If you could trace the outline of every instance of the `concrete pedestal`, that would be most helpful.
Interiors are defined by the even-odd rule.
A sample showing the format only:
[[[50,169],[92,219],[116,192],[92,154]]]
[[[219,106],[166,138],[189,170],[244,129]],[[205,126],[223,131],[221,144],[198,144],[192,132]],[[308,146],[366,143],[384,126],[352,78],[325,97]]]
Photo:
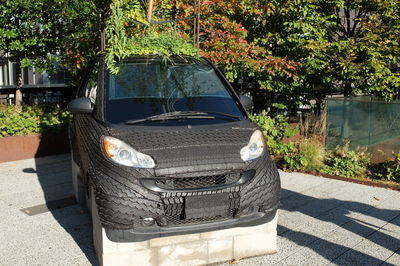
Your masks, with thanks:
[[[106,266],[110,265],[115,266],[127,266],[138,265],[143,266],[152,265],[174,265],[201,265],[266,254],[272,254],[276,252],[277,227],[277,216],[269,223],[257,226],[228,229],[210,232],[159,238],[141,242],[125,243],[118,243],[110,241],[107,237],[100,223],[97,211],[93,207],[93,235],[95,248],[100,264]]]

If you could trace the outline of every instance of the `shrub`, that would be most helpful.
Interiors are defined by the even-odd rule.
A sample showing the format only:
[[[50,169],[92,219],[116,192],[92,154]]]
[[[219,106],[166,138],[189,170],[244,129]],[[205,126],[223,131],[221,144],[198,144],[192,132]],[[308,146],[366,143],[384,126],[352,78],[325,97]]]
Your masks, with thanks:
[[[385,179],[389,181],[400,182],[400,152],[398,153],[393,154],[394,158],[392,160],[388,160],[378,164],[373,165],[371,168],[371,177],[375,179]]]
[[[284,167],[291,170],[299,170],[311,172],[316,171],[323,167],[326,152],[324,147],[318,139],[314,138],[315,139],[304,139],[300,141],[296,144],[296,150],[292,154],[288,154],[283,157],[285,163]]]
[[[250,119],[258,125],[262,130],[267,140],[267,144],[271,155],[275,155],[277,156],[287,154],[295,151],[295,145],[292,143],[286,143],[286,144],[282,141],[284,137],[291,137],[297,134],[298,128],[291,128],[287,119],[283,115],[279,115],[274,118],[270,117],[266,111],[262,111],[260,115],[250,115]]]
[[[274,118],[270,117],[266,111],[264,111],[260,114],[251,116],[249,117],[262,129],[267,140],[267,144],[271,155],[274,155],[277,162],[283,168],[291,170],[295,170],[314,171],[322,167],[325,154],[325,150],[321,142],[316,139],[304,139],[297,143],[289,142],[291,143],[284,143],[282,139],[292,137],[298,133],[298,128],[291,128],[287,118],[282,115],[278,115]]]
[[[14,106],[0,106],[0,137],[13,136],[26,135],[32,133],[41,133],[50,131],[55,132],[65,129],[68,125],[72,116],[69,112],[62,110],[58,105],[50,104],[43,104],[45,105],[25,106],[20,107]]]
[[[288,122],[288,119],[281,115],[276,116],[275,118],[269,117],[267,112],[263,111],[261,114],[249,116],[263,131],[266,137],[268,146],[271,154],[276,161],[278,165],[284,169],[295,171],[317,172],[350,178],[365,178],[384,179],[396,182],[400,182],[400,152],[394,155],[394,159],[378,164],[371,165],[370,160],[370,154],[366,152],[366,149],[359,148],[350,151],[348,143],[341,147],[336,147],[335,151],[331,152],[326,151],[319,135],[322,134],[321,126],[315,127],[305,126],[302,123],[302,131],[314,137],[310,139],[305,138],[295,143],[283,143],[283,137],[291,137],[297,134],[297,128],[291,128]]]
[[[368,168],[370,164],[370,155],[366,151],[366,149],[357,148],[356,150],[349,150],[349,145],[348,143],[341,147],[336,147],[336,150],[327,155],[325,162],[326,165],[320,169],[320,172],[344,177],[365,177],[369,174],[368,172]]]

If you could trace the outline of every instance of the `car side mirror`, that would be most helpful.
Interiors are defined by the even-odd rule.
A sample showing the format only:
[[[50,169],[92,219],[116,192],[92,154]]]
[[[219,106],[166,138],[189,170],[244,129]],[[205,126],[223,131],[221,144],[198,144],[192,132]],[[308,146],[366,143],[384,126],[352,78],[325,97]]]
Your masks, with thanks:
[[[91,114],[93,111],[93,105],[91,101],[88,97],[81,97],[73,100],[69,103],[67,107],[68,111],[72,113],[73,114]]]
[[[251,111],[253,108],[253,102],[251,98],[247,96],[241,95],[240,97],[240,101],[244,108],[247,112]]]

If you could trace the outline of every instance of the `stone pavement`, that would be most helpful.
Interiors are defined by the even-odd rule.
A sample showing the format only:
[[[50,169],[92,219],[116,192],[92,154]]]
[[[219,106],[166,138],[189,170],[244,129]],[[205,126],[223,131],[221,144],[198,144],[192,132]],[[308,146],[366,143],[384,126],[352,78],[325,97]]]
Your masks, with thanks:
[[[282,205],[280,209],[278,225],[278,253],[274,255],[256,257],[239,261],[237,265],[374,265],[400,265],[400,192],[296,173],[281,173],[282,185]],[[89,215],[75,204],[70,177],[70,165],[69,154],[5,163],[0,164],[0,265],[98,265],[93,247]]]

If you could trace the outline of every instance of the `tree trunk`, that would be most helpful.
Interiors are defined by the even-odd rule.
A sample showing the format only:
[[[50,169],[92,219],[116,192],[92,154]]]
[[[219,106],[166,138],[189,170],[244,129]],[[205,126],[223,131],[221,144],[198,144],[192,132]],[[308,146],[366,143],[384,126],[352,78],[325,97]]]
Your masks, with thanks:
[[[149,2],[147,12],[147,20],[150,22],[152,18],[152,16],[154,4],[153,0],[149,0]]]
[[[199,49],[200,45],[200,41],[199,37],[200,33],[200,19],[201,5],[200,0],[194,0],[193,5],[195,15],[194,20],[193,34],[194,42],[193,40],[194,46],[195,48]]]
[[[17,106],[21,106],[23,102],[22,95],[22,71],[20,61],[18,58],[16,61],[16,65],[15,80],[16,84],[15,101],[15,105]]]
[[[105,51],[106,47],[106,38],[105,31],[103,28],[100,33],[100,51],[103,52]]]
[[[177,4],[175,0],[173,3],[172,10],[172,18],[174,21],[177,17],[177,10],[178,12],[177,8]]]
[[[111,1],[109,0],[107,1],[101,0],[97,2],[97,6],[100,11],[100,49],[102,52],[105,51],[106,45],[106,38],[105,33],[106,23],[109,16],[110,11],[110,7]]]
[[[345,85],[344,88],[344,96],[347,97],[351,96],[352,92],[351,82],[347,81],[346,81],[344,85]]]

